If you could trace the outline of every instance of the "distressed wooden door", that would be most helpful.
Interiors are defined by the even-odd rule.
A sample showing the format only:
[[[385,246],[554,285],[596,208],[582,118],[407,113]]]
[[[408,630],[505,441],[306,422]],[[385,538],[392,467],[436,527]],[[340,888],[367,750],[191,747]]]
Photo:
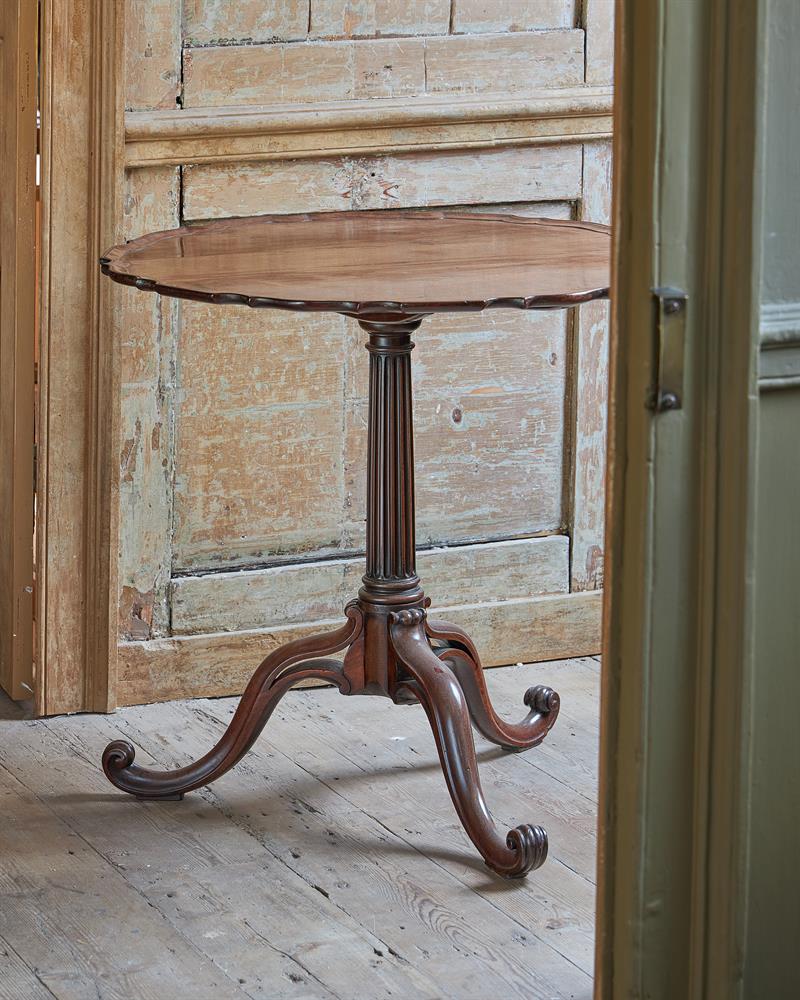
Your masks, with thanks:
[[[23,0],[5,0],[0,11],[0,253],[0,685],[12,698],[29,699],[33,693],[33,588],[34,362],[36,290],[36,215],[37,5]]]
[[[129,0],[125,5],[125,236],[234,215],[354,209],[372,211],[434,206],[609,221],[611,4],[591,1],[576,16],[574,0],[543,3],[428,0],[424,3],[218,2],[207,0]],[[275,645],[340,617],[344,602],[358,589],[364,540],[366,354],[357,324],[333,315],[308,316],[163,300],[132,290],[120,290],[115,311],[121,373],[121,419],[118,703],[239,691],[258,659]],[[436,608],[469,627],[491,664],[597,652],[599,646],[605,419],[606,307],[592,304],[575,316],[562,312],[522,315],[503,312],[434,318],[422,328],[415,353],[419,569]]]

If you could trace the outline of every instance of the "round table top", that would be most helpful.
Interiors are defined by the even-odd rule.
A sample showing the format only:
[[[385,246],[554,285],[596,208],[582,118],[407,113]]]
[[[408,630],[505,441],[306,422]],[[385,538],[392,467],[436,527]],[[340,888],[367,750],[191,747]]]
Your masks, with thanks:
[[[433,312],[470,311],[493,307],[532,309],[560,308],[609,295],[610,233],[608,227],[574,221],[534,219],[510,215],[397,210],[365,212],[358,211],[222,220],[147,235],[114,248],[101,260],[102,270],[116,281],[166,295],[214,302],[313,311],[330,310],[363,318],[424,315]]]

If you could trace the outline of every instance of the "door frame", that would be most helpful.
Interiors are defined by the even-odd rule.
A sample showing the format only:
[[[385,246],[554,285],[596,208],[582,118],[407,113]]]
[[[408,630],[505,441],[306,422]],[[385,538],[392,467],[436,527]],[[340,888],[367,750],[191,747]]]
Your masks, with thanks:
[[[38,430],[39,468],[36,545],[38,678],[36,686],[36,712],[42,715],[79,711],[106,711],[113,708],[116,667],[117,457],[117,348],[114,335],[112,292],[100,278],[98,258],[119,236],[123,119],[118,51],[123,9],[119,0],[41,0],[41,145],[42,201],[40,405]]]
[[[596,996],[728,999],[741,996],[745,917],[752,627],[751,594],[761,225],[760,161],[765,0],[687,4],[678,0],[618,0],[615,156],[615,245],[611,362],[610,509],[607,524],[610,570],[606,588],[601,740]],[[676,286],[687,291],[683,407],[658,414],[647,408],[656,364],[653,287]]]
[[[34,451],[36,280],[36,246],[37,44],[38,24],[36,5],[25,0],[5,0],[0,18],[0,225],[3,234],[0,243],[0,467],[3,471],[0,486],[0,685],[13,699],[31,699],[34,685],[33,600]]]

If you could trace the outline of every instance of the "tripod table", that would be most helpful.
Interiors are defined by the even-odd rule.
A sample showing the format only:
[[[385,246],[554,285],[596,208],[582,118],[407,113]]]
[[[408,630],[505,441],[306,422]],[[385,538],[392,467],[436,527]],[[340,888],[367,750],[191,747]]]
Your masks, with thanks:
[[[532,687],[523,698],[530,712],[516,725],[497,716],[488,695],[477,649],[462,628],[427,616],[428,602],[415,569],[414,476],[411,370],[412,335],[430,314],[499,308],[549,309],[566,307],[608,295],[610,239],[607,227],[570,221],[537,220],[509,215],[398,211],[267,216],[230,220],[151,234],[111,249],[101,262],[103,272],[118,282],[165,295],[216,303],[304,311],[333,311],[356,319],[369,338],[369,399],[367,454],[366,568],[360,592],[345,608],[346,622],[337,630],[293,641],[269,654],[251,678],[225,735],[202,759],[174,771],[155,771],[134,764],[134,746],[123,740],[111,742],[103,754],[104,771],[115,786],[145,799],[172,799],[217,779],[240,760],[259,735],[282,695],[297,682],[312,678],[331,682],[344,694],[381,695],[399,703],[420,702],[429,717],[448,788],[463,826],[488,866],[503,876],[519,877],[540,866],[547,856],[547,837],[542,827],[524,824],[502,835],[495,826],[481,790],[470,722],[491,742],[511,751],[527,750],[541,742],[556,720],[560,698],[549,686]],[[332,655],[346,650],[342,662]]]

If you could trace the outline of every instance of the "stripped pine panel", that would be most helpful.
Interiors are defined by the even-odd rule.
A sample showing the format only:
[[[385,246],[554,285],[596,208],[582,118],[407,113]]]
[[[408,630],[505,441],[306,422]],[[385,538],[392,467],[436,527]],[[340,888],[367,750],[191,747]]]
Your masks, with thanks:
[[[157,381],[161,372],[158,345],[171,339],[177,316],[172,303],[154,296],[146,297],[132,289],[115,286],[112,292],[117,296],[115,303],[120,341],[121,381],[123,385],[138,384],[152,384]],[[149,231],[175,227],[180,216],[180,173],[176,167],[162,167],[148,170],[130,170],[126,172],[123,202],[123,239],[132,239]]]
[[[363,557],[270,567],[266,569],[176,577],[172,585],[172,634],[180,635],[259,628],[336,617],[360,587],[364,568]],[[417,561],[418,569],[425,582],[425,590],[437,606],[480,601],[485,592],[491,593],[495,601],[538,595],[569,592],[569,539],[564,534],[538,538],[419,551]]]
[[[578,591],[600,589],[603,584],[605,513],[605,475],[607,444],[609,339],[609,308],[606,302],[591,302],[580,308],[576,315],[575,406],[574,475],[572,489],[572,551],[571,590]],[[611,223],[611,148],[609,143],[597,143],[584,147],[584,196],[581,203],[581,218],[594,222]]]
[[[256,2],[231,2],[227,0],[183,0],[183,18],[184,44],[188,46],[201,46],[239,42],[250,44],[279,41],[292,41],[306,38],[309,18],[309,0],[260,0]]]
[[[120,527],[119,538],[119,635],[126,639],[145,639],[166,633],[169,625],[168,589],[171,561],[174,348],[180,309],[175,302],[115,285],[115,326],[120,345],[121,434],[119,476]],[[180,177],[175,167],[128,171],[124,203],[124,237],[131,238],[152,230],[172,227],[178,224]]]
[[[607,225],[611,225],[612,197],[611,181],[612,175],[612,147],[609,141],[587,144],[584,148],[584,159],[581,208],[581,218],[587,221],[600,222]]]
[[[480,93],[529,91],[534,88],[568,87],[583,82],[584,34],[582,30],[553,30],[542,32],[521,32],[506,34],[463,35],[428,39],[425,44],[425,80],[427,93]]]
[[[184,218],[190,221],[235,216],[332,210],[429,207],[497,202],[499,193],[509,202],[567,201],[580,198],[582,181],[582,154],[580,146],[546,146],[474,151],[443,152],[288,161],[227,166],[189,166],[184,169]]]
[[[241,105],[262,105],[313,100],[326,101],[448,93],[493,93],[544,88],[563,88],[583,83],[584,35],[582,29],[548,31],[397,39],[293,43],[247,46],[221,46],[185,50],[183,106],[189,108]]]
[[[340,614],[335,619],[257,629],[119,643],[118,704],[127,705],[179,698],[240,694],[258,662],[283,643],[340,626],[344,616]],[[484,665],[491,666],[533,660],[595,654],[600,648],[602,592],[554,595],[504,602],[433,608],[433,614],[452,620],[470,633],[478,646]]]
[[[125,22],[124,26],[125,38],[124,56],[125,74],[125,106],[129,109],[175,109],[181,93],[181,0],[125,0],[124,7]]]
[[[309,38],[372,38],[378,36],[397,36],[447,34],[450,20],[450,0],[406,0],[402,3],[390,0],[310,0]]]
[[[438,608],[433,608],[433,613],[459,625],[471,635],[486,667],[524,661],[529,657],[532,661],[598,654],[600,650],[600,631],[602,608],[602,591],[591,591],[583,594],[555,595],[536,598]]]
[[[184,107],[191,108],[238,105],[265,105],[307,101],[337,101],[378,97],[410,96],[425,93],[424,46],[422,42],[386,39],[371,42],[367,45],[352,41],[295,43],[254,46],[230,46],[187,49],[184,58]]]
[[[452,0],[452,29],[454,33],[467,34],[490,32],[511,32],[564,27],[573,27],[575,19],[575,0]]]
[[[450,544],[484,538],[503,538],[548,531],[558,531],[562,525],[563,396],[557,397],[557,383],[551,391],[476,395],[472,399],[459,394],[456,404],[421,400],[415,407],[415,463],[420,486],[417,492],[417,540],[420,545]],[[366,502],[363,463],[367,402],[355,401],[347,412],[348,437],[345,443],[345,484],[353,511],[363,511]],[[352,535],[362,533],[353,522]]]
[[[128,639],[147,639],[166,632],[168,627],[169,539],[171,492],[168,416],[163,407],[164,399],[154,385],[132,384],[121,389],[121,419],[127,435],[122,442],[119,471],[119,489],[121,516],[119,560],[119,636]]]
[[[605,303],[591,304],[582,310],[578,325],[578,348],[576,402],[575,463],[573,488],[571,589],[575,591],[594,590],[603,587],[605,511],[605,473],[607,438],[608,374],[608,307]]]
[[[586,64],[585,79],[588,84],[611,84],[613,80],[615,0],[583,0],[583,22],[586,33]]]
[[[414,336],[416,346],[412,355],[415,403],[440,400],[443,390],[467,397],[528,392],[534,387],[546,394],[550,391],[549,383],[553,382],[563,391],[566,344],[566,312],[561,310],[517,312],[509,310],[487,310],[482,312],[429,316]],[[348,366],[348,398],[365,400],[368,390],[368,366],[364,344],[366,336],[356,324],[348,324],[350,362]],[[520,216],[544,217],[544,212],[537,206],[519,206]],[[553,210],[553,217],[563,214]]]
[[[177,378],[173,566],[176,570],[253,564],[279,553],[335,550],[339,546],[344,505],[343,472],[340,460],[344,401],[344,318],[320,314],[302,316],[270,311],[187,303],[183,306]]]

